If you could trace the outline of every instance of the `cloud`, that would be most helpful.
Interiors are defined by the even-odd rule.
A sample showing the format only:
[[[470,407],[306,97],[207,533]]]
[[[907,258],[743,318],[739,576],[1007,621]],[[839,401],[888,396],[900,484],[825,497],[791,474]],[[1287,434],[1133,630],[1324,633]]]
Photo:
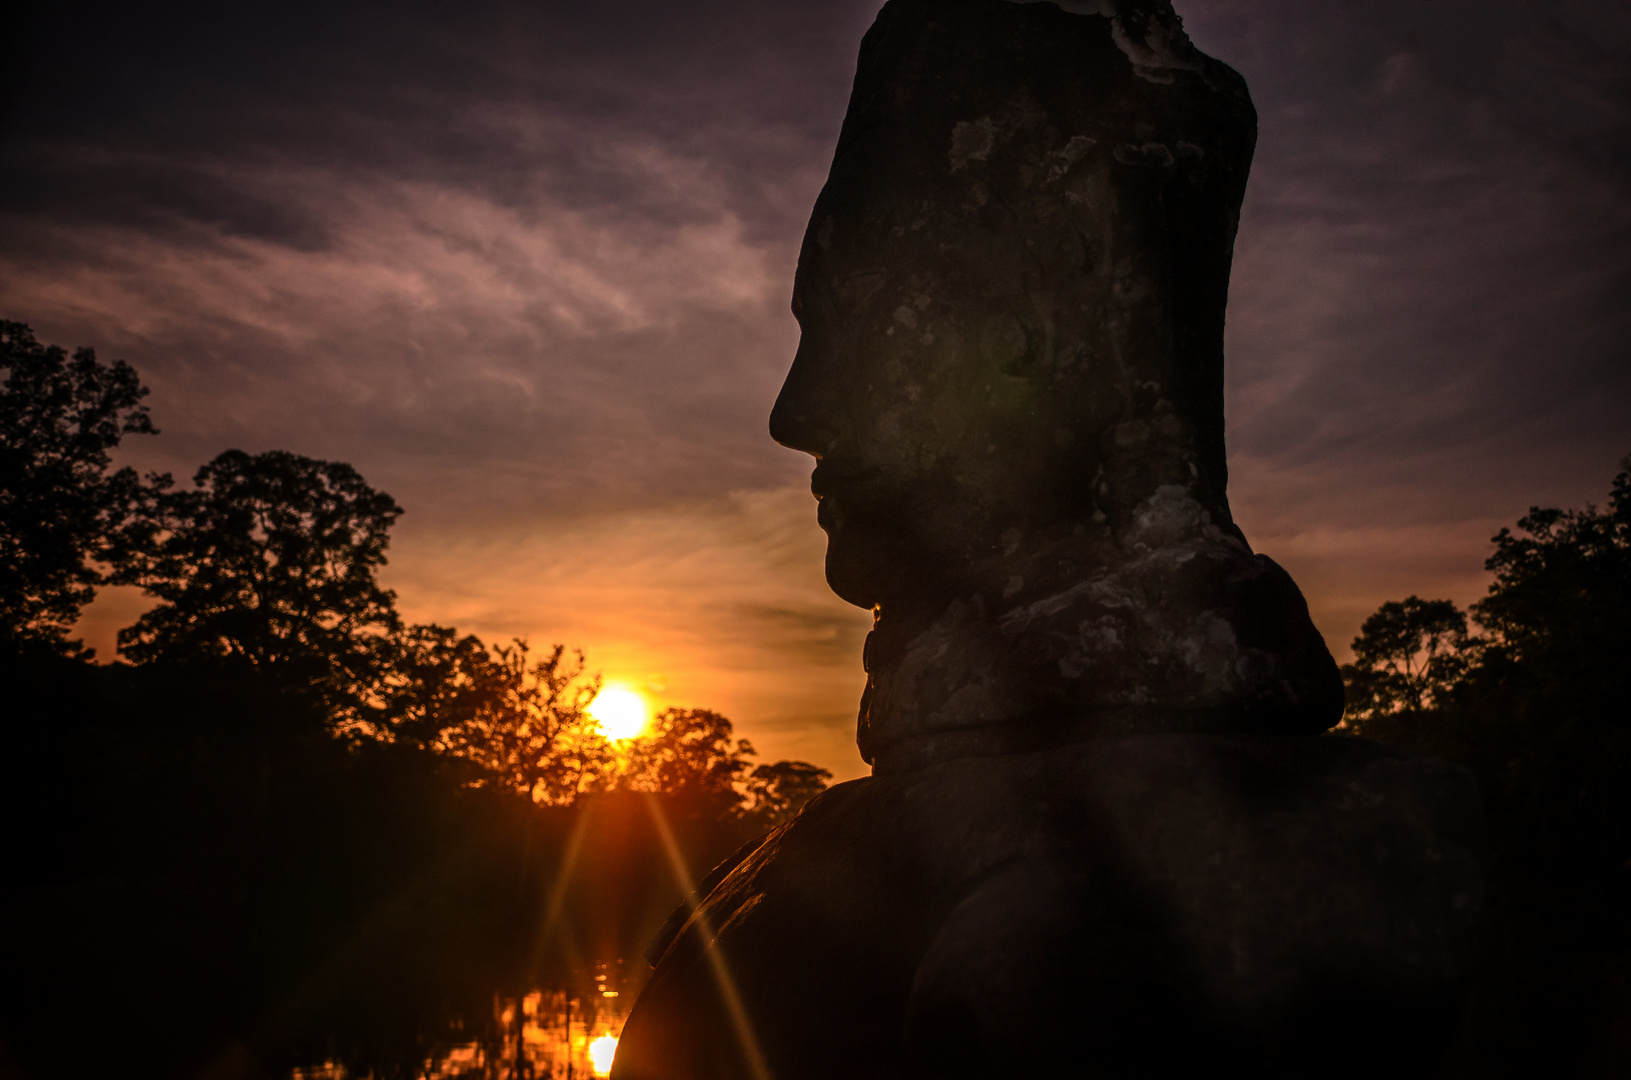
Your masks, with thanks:
[[[0,118],[0,296],[45,339],[127,358],[148,378],[163,436],[131,445],[132,460],[184,474],[229,445],[346,459],[405,505],[389,575],[413,615],[483,632],[581,643],[606,668],[659,677],[677,702],[721,708],[781,755],[848,762],[866,614],[843,606],[820,583],[821,539],[802,488],[809,460],[771,445],[764,420],[796,343],[786,304],[799,237],[837,138],[859,42],[878,0],[799,5],[726,0],[606,0],[593,4],[166,6],[154,9],[67,0],[37,9]],[[1227,338],[1232,500],[1247,535],[1294,572],[1338,653],[1377,603],[1411,593],[1477,598],[1489,534],[1533,504],[1600,502],[1631,430],[1631,9],[1615,1],[1179,0],[1196,43],[1242,70],[1258,104],[1262,132],[1237,246]]]
[[[862,646],[871,619],[857,619],[854,612],[829,610],[832,605],[792,607],[748,601],[734,604],[730,610],[730,626],[736,635],[768,646],[777,657],[789,657],[799,664],[830,668],[853,668]]]
[[[428,459],[439,486],[455,475],[463,484],[521,483],[530,494],[505,500],[551,514],[637,500],[786,479],[762,425],[793,345],[793,321],[783,310],[788,254],[748,242],[742,224],[717,200],[712,218],[629,224],[537,201],[522,212],[463,191],[415,183],[363,182],[329,174],[285,172],[270,181],[252,175],[234,178],[239,191],[269,185],[324,226],[325,244],[309,249],[202,227],[161,235],[130,227],[48,223],[21,225],[35,241],[0,259],[0,282],[15,308],[46,327],[68,327],[134,360],[150,384],[171,454],[201,457],[227,445],[291,443],[300,452],[351,459],[413,507],[435,506],[439,492],[416,481]],[[652,147],[625,150],[621,166],[648,188],[699,187],[693,169]]]
[[[1260,110],[1260,141],[1236,250],[1227,335],[1231,488],[1238,519],[1258,547],[1281,559],[1300,581],[1334,650],[1341,654],[1362,618],[1382,600],[1416,592],[1470,601],[1482,593],[1489,535],[1536,503],[1571,505],[1602,498],[1619,456],[1631,449],[1631,307],[1631,169],[1631,87],[1622,76],[1631,55],[1631,17],[1609,5],[1567,4],[1542,17],[1530,4],[1297,4],[1244,0],[1184,8],[1191,34],[1246,75]]]

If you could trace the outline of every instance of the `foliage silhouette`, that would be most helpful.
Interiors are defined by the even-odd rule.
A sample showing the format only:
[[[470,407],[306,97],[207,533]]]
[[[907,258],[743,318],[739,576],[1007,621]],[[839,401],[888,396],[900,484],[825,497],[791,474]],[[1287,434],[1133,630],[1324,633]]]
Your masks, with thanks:
[[[1460,633],[1462,615],[1447,601],[1390,603],[1370,619],[1354,643],[1355,663],[1347,667],[1350,731],[1458,760],[1476,772],[1485,796],[1496,848],[1483,924],[1483,959],[1450,1075],[1488,1077],[1608,1075],[1631,1064],[1631,900],[1631,708],[1627,708],[1627,655],[1631,655],[1631,457],[1614,480],[1607,509],[1535,509],[1493,538],[1489,594],[1470,608],[1483,636]],[[1399,674],[1406,652],[1413,656],[1403,679]]]
[[[32,1076],[101,1078],[192,1076],[237,1053],[245,1076],[287,1076],[287,1068],[334,1059],[357,1075],[414,1076],[426,1060],[473,1039],[502,1044],[492,1005],[531,988],[582,985],[594,965],[639,957],[650,935],[685,896],[650,808],[654,801],[693,880],[757,832],[761,824],[695,792],[592,790],[569,803],[534,800],[468,757],[403,741],[345,740],[328,735],[320,701],[264,684],[242,669],[94,665],[66,658],[49,665],[17,656],[0,660],[10,699],[3,724],[9,752],[0,763],[0,814],[36,827],[9,829],[0,846],[12,879],[0,896],[0,918],[25,931],[0,940],[0,1037]],[[86,1001],[116,1003],[86,1032]],[[640,969],[632,969],[625,990],[637,989]]]
[[[441,733],[445,751],[476,763],[493,781],[534,801],[569,806],[585,791],[601,788],[612,759],[611,746],[586,710],[599,688],[599,678],[585,678],[583,655],[556,644],[548,653],[533,660],[527,642],[518,639],[471,668],[480,704],[466,721]]]
[[[348,719],[350,728],[359,735],[429,751],[447,749],[443,734],[450,729],[468,728],[484,710],[491,708],[496,691],[489,673],[492,662],[487,648],[475,635],[462,635],[455,629],[432,624],[415,624],[395,636],[371,698],[357,705]]]
[[[376,575],[385,558],[389,528],[402,511],[390,497],[369,487],[352,467],[277,451],[256,455],[228,450],[197,471],[194,490],[154,492],[147,534],[113,576],[118,583],[139,585],[160,602],[119,634],[120,652],[135,663],[243,665],[281,687],[311,692],[336,709],[357,702],[378,671],[392,637],[400,627],[392,593],[379,586]]]
[[[592,968],[637,956],[692,881],[755,834],[787,818],[830,777],[807,762],[751,767],[752,749],[717,712],[672,709],[659,716],[651,739],[613,745],[585,711],[600,684],[577,651],[488,644],[446,626],[404,624],[377,578],[400,507],[346,465],[281,453],[224,452],[197,472],[192,489],[111,467],[108,454],[124,434],[153,432],[133,369],[39,345],[23,324],[0,323],[8,377],[0,401],[0,617],[1,740],[0,814],[15,825],[0,837],[9,888],[0,891],[0,919],[18,931],[0,936],[0,1066],[39,1078],[286,1077],[291,1068],[335,1060],[356,1076],[419,1077],[425,1064],[472,1040],[497,1051],[520,1033],[501,1029],[494,1004],[536,987],[583,987]],[[65,641],[68,627],[102,581],[139,585],[159,603],[119,636],[124,663],[100,665]]]
[[[1347,718],[1360,722],[1377,716],[1404,711],[1414,713],[1443,701],[1468,670],[1476,642],[1468,637],[1466,616],[1449,600],[1424,601],[1413,595],[1403,601],[1387,601],[1364,622],[1352,645],[1356,660],[1341,669],[1347,686]]]
[[[785,760],[755,767],[747,777],[746,786],[747,804],[743,813],[765,829],[773,829],[791,820],[806,803],[826,789],[832,778],[832,772],[807,762]]]
[[[685,792],[704,799],[717,798],[734,802],[738,797],[735,786],[750,767],[746,759],[756,753],[746,739],[734,739],[731,721],[711,710],[669,708],[654,718],[649,735],[635,743],[629,751],[630,760],[624,785],[634,790]]]
[[[0,367],[6,374],[0,393],[0,642],[12,647],[26,643],[56,651],[70,650],[67,633],[105,575],[95,563],[121,563],[132,540],[131,529],[144,500],[145,487],[132,468],[112,470],[109,454],[127,434],[156,434],[143,399],[149,393],[126,362],[101,363],[91,348],[78,348],[71,359],[61,347],[40,345],[27,324],[0,320]]]

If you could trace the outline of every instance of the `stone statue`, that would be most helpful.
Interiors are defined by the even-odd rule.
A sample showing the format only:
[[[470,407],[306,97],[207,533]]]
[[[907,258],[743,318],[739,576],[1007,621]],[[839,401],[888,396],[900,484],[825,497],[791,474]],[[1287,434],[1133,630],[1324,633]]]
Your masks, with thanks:
[[[827,578],[841,597],[878,613],[865,656],[870,683],[859,723],[862,756],[882,768],[1128,731],[1315,733],[1336,724],[1342,710],[1342,682],[1294,584],[1276,564],[1251,552],[1228,510],[1223,422],[1224,316],[1232,246],[1255,137],[1255,114],[1240,76],[1190,47],[1170,9],[1109,18],[1071,15],[1050,4],[1004,7],[890,5],[868,39],[835,160],[804,240],[793,296],[803,340],[770,421],[774,438],[819,458],[812,484],[828,536]]]
[[[1465,772],[1346,739],[1314,738],[1341,718],[1342,681],[1294,583],[1272,560],[1253,554],[1227,506],[1223,415],[1224,317],[1232,248],[1255,137],[1255,114],[1242,78],[1194,48],[1165,0],[1011,3],[994,0],[890,0],[867,36],[834,161],[803,243],[793,295],[802,341],[770,421],[774,438],[819,459],[812,479],[833,590],[875,613],[857,738],[875,776],[830,790],[788,826],[719,869],[658,939],[656,972],[630,1018],[614,1075],[622,1078],[1140,1076],[1233,1066],[1267,1075],[1425,1075],[1449,1030],[1468,961],[1481,881],[1479,800]]]

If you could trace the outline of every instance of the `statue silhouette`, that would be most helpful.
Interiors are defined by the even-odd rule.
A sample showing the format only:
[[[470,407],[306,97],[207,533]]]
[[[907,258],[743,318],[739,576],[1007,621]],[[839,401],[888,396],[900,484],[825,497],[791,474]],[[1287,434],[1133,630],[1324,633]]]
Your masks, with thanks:
[[[986,0],[890,0],[867,35],[834,161],[805,236],[792,299],[802,341],[769,423],[776,440],[811,454],[829,584],[845,600],[875,610],[857,738],[875,776],[835,787],[707,881],[695,911],[672,918],[652,950],[657,967],[626,1025],[613,1075],[624,1080],[835,1077],[1160,1076],[1198,1069],[1319,1076],[1426,1075],[1449,1033],[1470,954],[1482,872],[1482,809],[1469,773],[1348,739],[1315,738],[1341,717],[1343,685],[1295,584],[1277,564],[1251,551],[1228,509],[1223,424],[1223,325],[1231,254],[1257,123],[1243,80],[1190,45],[1168,3],[1013,4]]]

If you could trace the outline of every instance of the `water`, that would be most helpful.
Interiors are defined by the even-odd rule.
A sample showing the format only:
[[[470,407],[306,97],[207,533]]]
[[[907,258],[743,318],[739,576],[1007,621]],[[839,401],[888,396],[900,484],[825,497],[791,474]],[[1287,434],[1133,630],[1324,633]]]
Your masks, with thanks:
[[[494,1021],[504,1040],[498,1044],[475,1041],[452,1047],[444,1056],[425,1060],[419,1074],[420,1080],[579,1080],[607,1076],[626,1016],[629,999],[609,987],[606,975],[596,975],[597,990],[588,995],[570,996],[564,991],[533,990],[519,1000],[494,998]],[[350,1074],[341,1064],[329,1062],[293,1070],[289,1080],[367,1080]]]

